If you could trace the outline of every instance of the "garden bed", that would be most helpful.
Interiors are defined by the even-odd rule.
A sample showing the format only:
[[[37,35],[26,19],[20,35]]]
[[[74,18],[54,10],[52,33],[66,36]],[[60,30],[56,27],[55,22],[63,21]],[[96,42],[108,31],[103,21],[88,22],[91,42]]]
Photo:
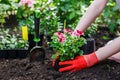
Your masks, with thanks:
[[[30,63],[28,58],[24,58],[26,59],[18,60],[20,59],[8,60],[1,60],[0,63],[0,80],[82,80],[80,79],[85,80],[119,80],[120,78],[120,68],[120,64],[119,64],[113,61],[107,60],[106,60],[96,65],[95,66],[88,69],[86,69],[72,73],[67,72],[65,73],[59,73],[59,72],[54,70],[51,66],[51,62],[48,57],[47,59],[46,57],[45,63],[43,64],[39,62],[34,62]]]
[[[86,69],[72,73],[71,72],[61,73],[57,71],[54,70],[51,65],[51,61],[50,57],[53,52],[51,50],[47,49],[46,50],[46,57],[44,63],[44,64],[40,62],[29,62],[29,57],[28,57],[24,59],[1,59],[0,62],[0,80],[119,80],[120,78],[120,64],[116,62],[110,60],[106,60],[101,62],[94,66],[88,69]],[[106,31],[101,34],[99,30],[95,36],[96,43],[97,47],[98,48],[104,45],[105,42],[107,42],[107,39],[106,41],[101,39],[101,37],[102,35],[106,35],[110,36],[110,39],[115,37],[108,35],[108,32],[106,32],[107,30],[103,30]]]

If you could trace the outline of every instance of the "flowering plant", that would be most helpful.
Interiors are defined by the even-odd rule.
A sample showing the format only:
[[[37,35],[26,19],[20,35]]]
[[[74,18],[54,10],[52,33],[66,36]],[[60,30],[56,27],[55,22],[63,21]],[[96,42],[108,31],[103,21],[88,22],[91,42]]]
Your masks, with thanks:
[[[20,0],[18,9],[17,14],[18,18],[26,18],[24,19],[28,18],[32,13],[33,15],[34,8],[33,10],[35,2],[34,0]]]
[[[32,7],[34,5],[35,1],[33,0],[21,0],[19,4],[20,5],[25,5],[29,7]]]
[[[28,31],[31,33],[35,32],[33,31],[34,29],[34,16],[33,16],[36,9],[35,8],[36,0],[20,0],[19,3],[17,11],[17,16],[16,14],[19,26],[27,26],[28,27]]]
[[[86,43],[86,39],[84,37],[80,37],[81,33],[79,30],[77,30],[73,32],[72,31],[72,35],[71,36],[71,31],[69,29],[67,33],[67,31],[64,31],[64,33],[60,32],[56,32],[54,35],[53,33],[52,40],[50,43],[50,46],[54,48],[53,49],[55,52],[56,53],[52,55],[52,59],[55,60],[66,61],[64,60],[75,59],[73,58],[77,55],[82,55],[83,53],[83,51],[79,48],[81,47]]]

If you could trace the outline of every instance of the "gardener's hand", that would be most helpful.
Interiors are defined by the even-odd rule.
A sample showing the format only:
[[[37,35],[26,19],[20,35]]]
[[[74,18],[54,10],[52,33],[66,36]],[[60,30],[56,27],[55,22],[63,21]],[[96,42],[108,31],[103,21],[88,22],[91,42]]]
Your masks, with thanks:
[[[59,72],[64,72],[68,71],[72,72],[86,68],[88,68],[92,66],[97,63],[98,63],[98,59],[95,52],[93,53],[87,55],[79,56],[78,56],[73,60],[66,61],[62,62],[59,62],[59,65],[61,66],[65,66],[61,68],[59,70]]]

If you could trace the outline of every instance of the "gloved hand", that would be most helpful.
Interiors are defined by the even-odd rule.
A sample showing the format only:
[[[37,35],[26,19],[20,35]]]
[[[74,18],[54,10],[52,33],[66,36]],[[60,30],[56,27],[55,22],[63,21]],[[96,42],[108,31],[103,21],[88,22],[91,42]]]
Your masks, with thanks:
[[[59,62],[59,65],[61,66],[65,66],[61,68],[59,70],[59,72],[63,72],[68,71],[72,72],[86,68],[88,68],[99,62],[95,52],[92,53],[87,55],[79,56],[75,57],[75,59],[74,60],[70,60],[62,62]]]

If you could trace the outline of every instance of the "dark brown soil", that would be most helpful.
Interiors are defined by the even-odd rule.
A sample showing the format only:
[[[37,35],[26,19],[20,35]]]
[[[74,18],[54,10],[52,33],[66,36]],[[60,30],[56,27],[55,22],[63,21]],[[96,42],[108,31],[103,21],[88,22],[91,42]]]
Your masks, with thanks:
[[[0,80],[119,80],[120,78],[120,64],[113,61],[107,60],[104,61],[88,69],[86,69],[72,73],[70,72],[62,73],[58,73],[60,72],[56,71],[52,68],[50,59],[48,58],[45,59],[45,63],[44,64],[40,62],[29,62],[29,59],[27,58],[20,60],[19,59],[7,60],[1,60],[0,63]]]
[[[0,80],[120,80],[120,64],[116,62],[108,60],[103,61],[88,69],[83,69],[83,70],[72,73],[71,72],[61,73],[57,71],[54,70],[51,65],[51,61],[50,57],[52,53],[51,50],[46,50],[46,57],[44,63],[44,64],[40,62],[29,62],[29,57],[28,57],[24,59],[14,59],[10,60],[6,59],[1,59],[0,62]],[[96,44],[97,48],[98,48],[104,45],[108,40],[104,40],[101,38],[104,34],[105,35],[110,37],[110,39],[115,37],[113,36],[107,32],[109,30],[103,30],[102,32],[101,28],[94,37],[96,41]]]

